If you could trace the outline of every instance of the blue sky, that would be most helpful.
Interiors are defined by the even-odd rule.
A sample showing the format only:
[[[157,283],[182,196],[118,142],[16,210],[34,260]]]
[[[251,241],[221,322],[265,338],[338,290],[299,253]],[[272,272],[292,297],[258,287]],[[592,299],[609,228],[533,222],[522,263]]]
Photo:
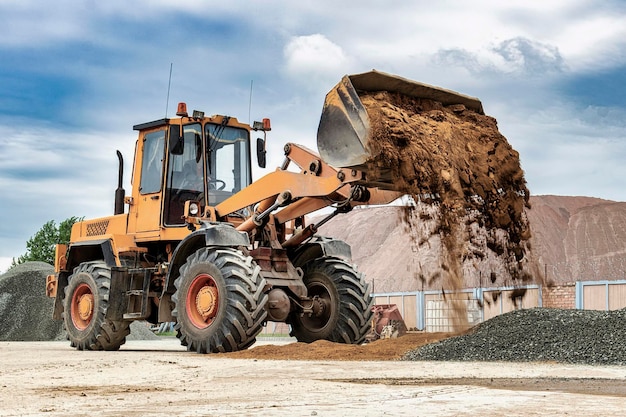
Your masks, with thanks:
[[[92,218],[111,214],[117,178],[115,149],[123,152],[129,173],[136,136],[131,126],[165,116],[169,70],[173,64],[169,109],[171,117],[178,101],[186,101],[191,109],[234,116],[245,122],[271,117],[268,171],[281,164],[283,143],[293,140],[316,150],[315,135],[325,93],[345,74],[364,72],[373,68],[480,97],[486,112],[498,120],[500,130],[519,153],[532,194],[584,195],[626,202],[626,61],[626,2],[618,1],[436,1],[363,0],[357,1],[246,1],[212,2],[193,0],[86,1],[0,0],[0,271],[26,250],[25,243],[47,220],[59,221],[72,216]],[[130,190],[128,174],[124,186]]]

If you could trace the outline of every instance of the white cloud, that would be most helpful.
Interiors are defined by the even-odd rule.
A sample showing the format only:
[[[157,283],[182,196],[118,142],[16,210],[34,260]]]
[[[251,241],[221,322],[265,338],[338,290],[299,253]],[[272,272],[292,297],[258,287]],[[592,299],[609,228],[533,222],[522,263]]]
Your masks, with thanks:
[[[626,155],[626,144],[623,140],[626,135],[626,110],[592,107],[580,108],[571,103],[559,101],[536,108],[512,108],[498,119],[501,131],[519,153],[531,194],[581,195],[598,197],[620,201],[624,201],[624,178],[626,178],[626,166],[618,162]]]
[[[577,17],[575,21],[563,26],[561,31],[551,39],[559,48],[572,70],[578,72],[609,68],[626,63],[626,55],[623,51],[626,46],[626,17],[622,15],[616,15],[598,14],[606,11],[600,10],[595,13],[591,12]]]
[[[121,149],[125,154],[125,188],[129,189],[134,140],[130,140],[126,145],[111,138],[104,138],[99,133],[73,133],[45,126],[35,126],[16,130],[15,125],[0,125],[0,194],[2,198],[2,217],[12,221],[0,223],[0,242],[11,242],[7,244],[0,244],[0,256],[16,257],[26,252],[25,243],[46,221],[53,220],[58,223],[72,216],[92,218],[113,214],[113,193],[117,185],[117,173],[118,161],[114,150]]]
[[[0,45],[13,46],[31,45],[39,43],[48,44],[69,39],[78,39],[88,31],[89,25],[87,7],[61,0],[51,3],[45,3],[35,0],[24,0],[17,2],[0,2],[0,9]]]
[[[317,78],[324,77],[328,75],[335,75],[342,72],[349,64],[349,59],[344,52],[341,47],[331,41],[321,34],[312,34],[314,35],[300,36],[293,37],[284,48],[285,64],[287,72],[292,76],[306,78],[312,77]]]
[[[474,76],[491,78],[495,72],[504,75],[512,75],[528,77],[538,77],[545,78],[564,69],[564,63],[557,47],[522,37],[516,37],[472,51],[457,49],[442,49],[435,56],[435,62],[441,66],[452,65],[468,69]]]
[[[12,258],[6,257],[0,257],[0,274],[2,274],[6,272],[8,270],[12,263]]]

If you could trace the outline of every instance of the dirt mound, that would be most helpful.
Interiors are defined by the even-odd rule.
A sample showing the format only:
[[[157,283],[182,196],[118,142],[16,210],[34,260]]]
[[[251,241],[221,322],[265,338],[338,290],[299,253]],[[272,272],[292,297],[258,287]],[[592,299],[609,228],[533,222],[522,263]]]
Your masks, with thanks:
[[[46,296],[45,291],[46,276],[54,272],[54,268],[49,264],[42,262],[27,262],[12,268],[0,277],[0,341],[36,341],[67,340],[62,321],[53,320],[52,315],[54,300]],[[126,339],[133,340],[158,339],[143,322],[133,322],[131,326],[131,333]]]
[[[330,342],[325,340],[319,340],[310,344],[298,342],[285,345],[262,345],[246,350],[229,353],[219,354],[229,357],[244,359],[293,360],[338,360],[345,361],[398,360],[407,352],[418,347],[456,335],[452,333],[421,333],[409,333],[394,339],[380,339],[364,345],[350,345]]]
[[[542,265],[547,265],[547,275],[544,280],[550,284],[559,284],[572,282],[576,280],[614,280],[623,279],[626,268],[626,203],[603,200],[598,198],[545,195],[531,197],[532,209],[528,212],[533,234],[533,249]]]

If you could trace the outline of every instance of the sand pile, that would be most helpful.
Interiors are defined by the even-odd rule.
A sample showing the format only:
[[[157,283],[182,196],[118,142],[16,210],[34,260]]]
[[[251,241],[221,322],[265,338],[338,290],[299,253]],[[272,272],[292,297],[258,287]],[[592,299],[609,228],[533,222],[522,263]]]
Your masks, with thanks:
[[[444,106],[439,102],[386,92],[378,92],[360,95],[371,122],[369,170],[383,176],[390,176],[399,190],[413,197],[419,203],[404,212],[403,218],[417,250],[423,244],[433,245],[432,236],[437,236],[442,247],[440,266],[435,269],[426,270],[417,265],[415,275],[430,286],[453,290],[463,288],[463,269],[486,260],[498,259],[505,268],[489,275],[492,284],[508,285],[531,280],[530,229],[525,211],[529,206],[529,196],[518,154],[498,130],[496,119],[468,109],[461,105]]]
[[[54,300],[45,296],[45,288],[46,276],[54,272],[54,268],[49,264],[42,262],[28,262],[14,267],[0,277],[0,341],[36,341],[67,340],[62,321],[53,320],[52,315]],[[131,333],[126,339],[135,340],[155,339],[159,337],[153,334],[144,322],[132,322],[131,327]]]
[[[432,333],[420,332],[418,333],[407,333],[400,337],[392,339],[380,339],[367,344],[357,345],[335,343],[325,340],[320,340],[310,343],[296,342],[284,345],[262,345],[254,346],[246,350],[218,354],[233,358],[244,359],[290,360],[325,360],[348,361],[377,361],[400,360],[408,352],[418,347],[430,344],[457,335],[452,333]]]

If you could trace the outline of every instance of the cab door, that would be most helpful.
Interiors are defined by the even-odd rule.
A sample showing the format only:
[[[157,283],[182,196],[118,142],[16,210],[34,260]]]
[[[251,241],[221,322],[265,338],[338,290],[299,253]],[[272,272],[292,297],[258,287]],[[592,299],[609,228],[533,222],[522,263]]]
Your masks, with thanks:
[[[138,234],[138,237],[147,237],[157,235],[160,229],[163,198],[162,199],[163,177],[165,162],[165,130],[159,130],[144,135],[139,154],[142,156],[138,191],[133,205],[135,209],[129,220],[133,221],[132,217],[133,213],[135,217],[135,230]]]

